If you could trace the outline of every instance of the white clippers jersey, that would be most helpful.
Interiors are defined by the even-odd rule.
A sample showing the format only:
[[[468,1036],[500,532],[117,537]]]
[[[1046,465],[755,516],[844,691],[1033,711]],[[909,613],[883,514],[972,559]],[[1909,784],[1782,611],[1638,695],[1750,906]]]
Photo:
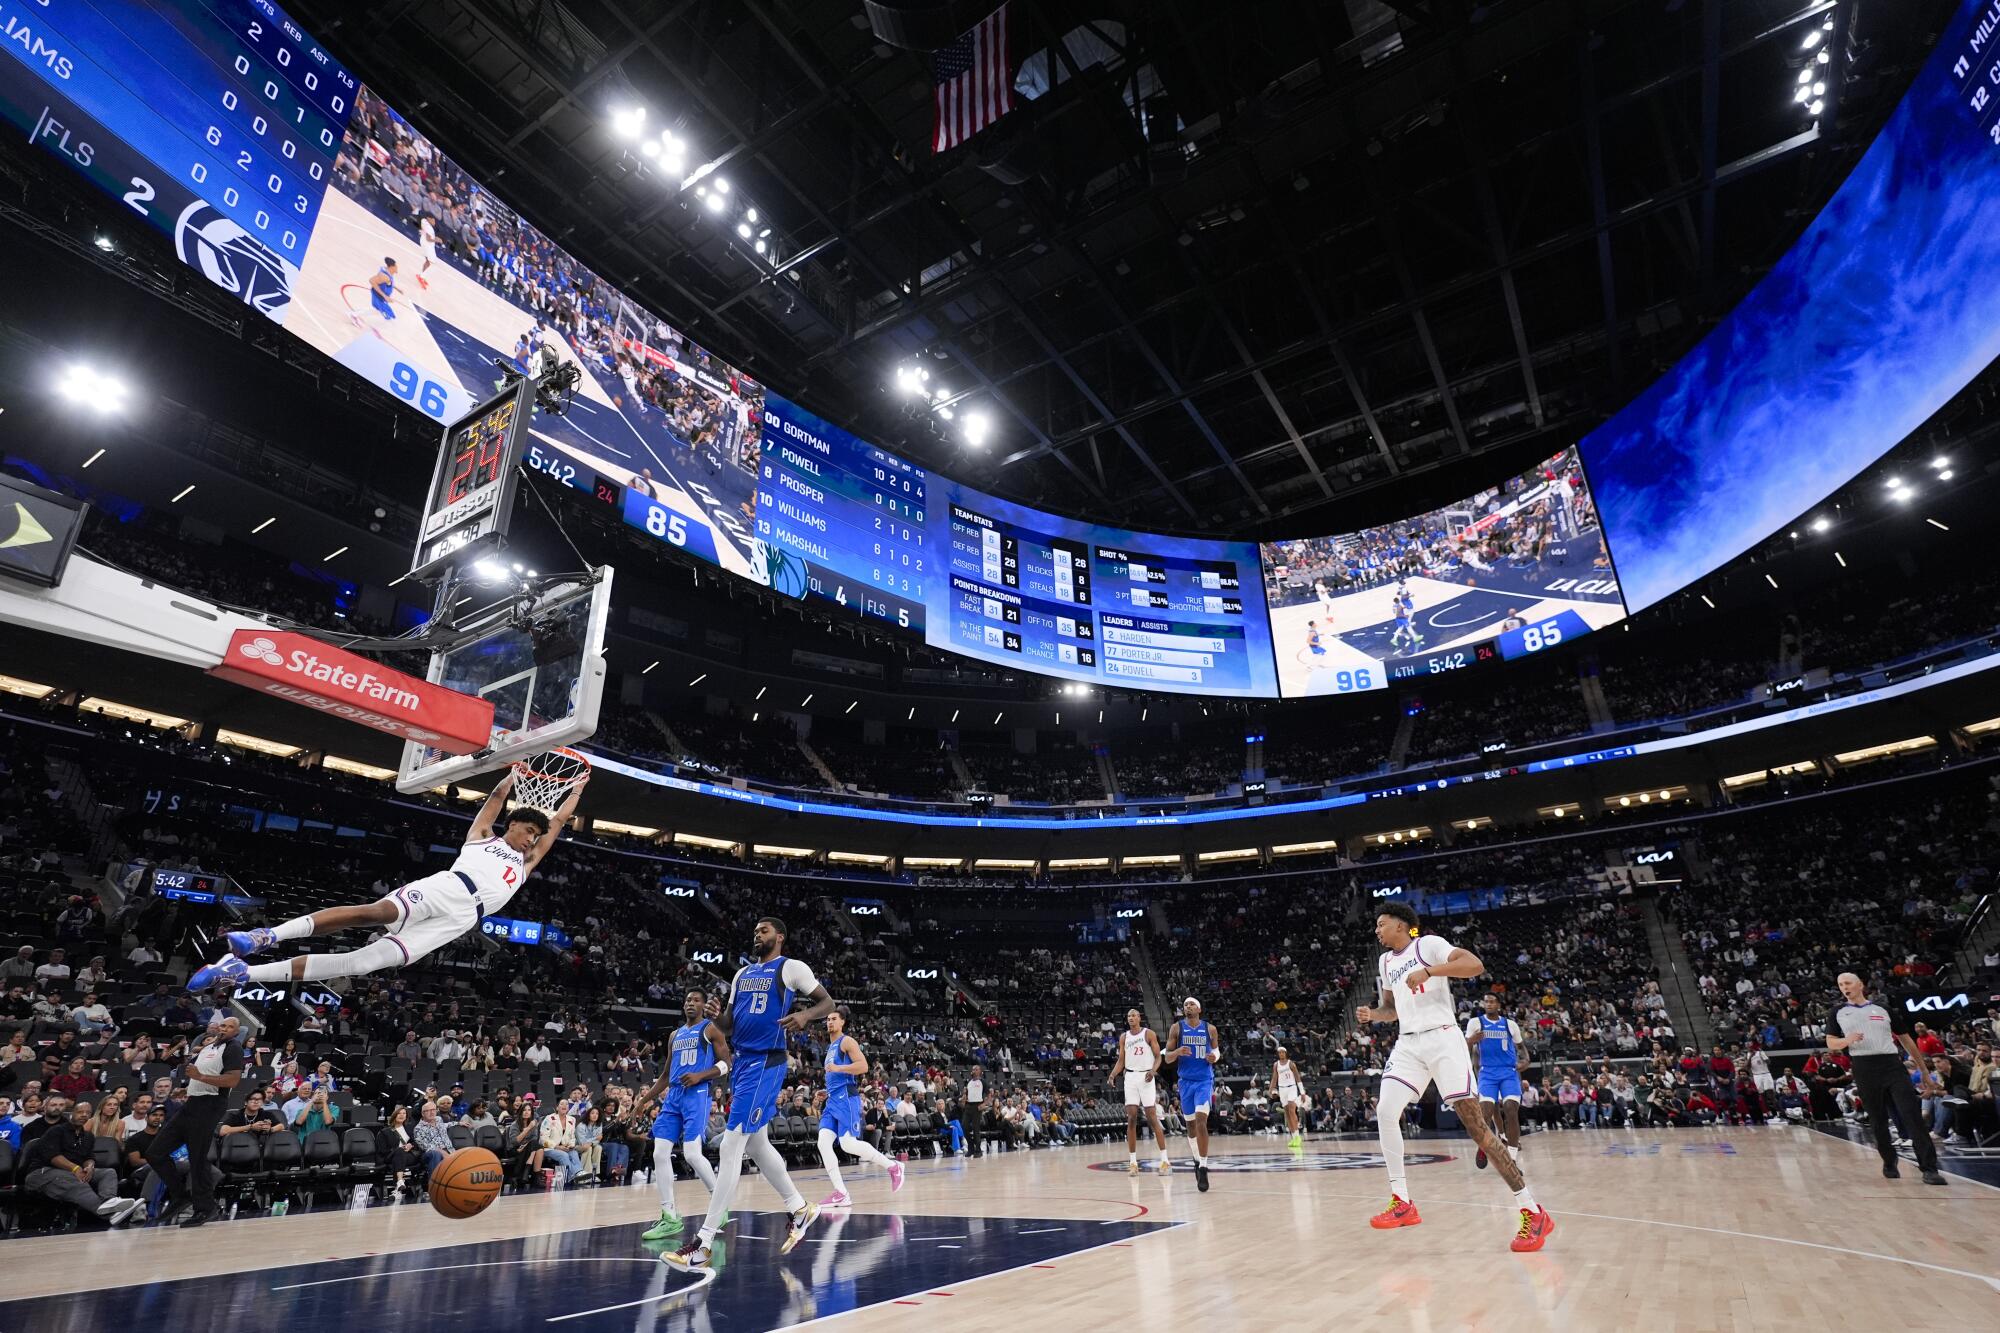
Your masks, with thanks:
[[[1457,1030],[1456,1013],[1447,977],[1431,977],[1415,992],[1402,979],[1418,967],[1442,964],[1454,948],[1439,935],[1421,935],[1400,951],[1381,954],[1378,966],[1379,989],[1392,993],[1401,1033],[1405,1035],[1442,1027]]]
[[[524,856],[498,836],[465,844],[451,869],[470,878],[477,892],[482,910],[489,915],[499,914],[521,886],[527,874]]]
[[[1288,1060],[1278,1065],[1276,1075],[1276,1086],[1280,1091],[1291,1090],[1296,1091],[1297,1085],[1296,1069],[1294,1062]]]
[[[1139,1032],[1126,1031],[1123,1035],[1124,1067],[1127,1072],[1148,1072],[1154,1067],[1154,1055],[1147,1039],[1147,1029],[1142,1028]]]

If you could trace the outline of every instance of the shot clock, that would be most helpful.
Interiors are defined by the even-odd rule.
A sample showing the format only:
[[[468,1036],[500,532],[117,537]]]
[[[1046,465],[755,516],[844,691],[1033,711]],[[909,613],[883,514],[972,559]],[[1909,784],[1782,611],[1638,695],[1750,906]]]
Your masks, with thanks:
[[[474,547],[498,549],[504,542],[518,476],[534,384],[521,378],[448,427],[427,498],[411,573],[421,577],[449,561],[469,559]]]

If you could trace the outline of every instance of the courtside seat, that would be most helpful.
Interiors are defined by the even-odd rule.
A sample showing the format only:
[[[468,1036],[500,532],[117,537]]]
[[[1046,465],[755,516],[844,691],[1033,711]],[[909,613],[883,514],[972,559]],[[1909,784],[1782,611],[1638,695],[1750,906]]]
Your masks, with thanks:
[[[453,1124],[447,1127],[448,1136],[454,1151],[465,1149],[474,1145],[474,1136],[472,1130],[460,1124]]]
[[[502,1156],[506,1137],[502,1130],[497,1126],[483,1125],[472,1131],[472,1145],[494,1153],[497,1156]]]
[[[381,1166],[374,1129],[356,1126],[347,1129],[340,1137],[340,1151],[343,1164],[342,1176],[350,1185],[374,1182],[381,1176]]]
[[[240,1202],[254,1191],[263,1173],[263,1153],[258,1134],[242,1133],[219,1138],[219,1148],[216,1163],[222,1173],[217,1185],[218,1195],[229,1193]]]

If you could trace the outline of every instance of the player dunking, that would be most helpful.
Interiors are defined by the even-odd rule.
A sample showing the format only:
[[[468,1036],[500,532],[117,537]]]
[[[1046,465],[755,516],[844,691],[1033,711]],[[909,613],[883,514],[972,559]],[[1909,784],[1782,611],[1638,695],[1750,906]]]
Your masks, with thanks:
[[[1214,1066],[1219,1058],[1219,1047],[1213,1027],[1201,1019],[1201,1003],[1191,996],[1184,1001],[1183,1016],[1170,1030],[1164,1059],[1177,1065],[1179,1103],[1195,1152],[1195,1169],[1198,1191],[1208,1191],[1208,1119],[1214,1100]]]
[[[1520,1222],[1510,1248],[1520,1252],[1540,1250],[1554,1228],[1553,1218],[1535,1202],[1519,1167],[1486,1120],[1474,1090],[1469,1053],[1458,1028],[1448,979],[1477,977],[1485,971],[1478,957],[1438,936],[1421,935],[1416,911],[1403,903],[1385,904],[1377,918],[1377,938],[1385,950],[1378,963],[1378,1004],[1356,1006],[1360,1022],[1396,1021],[1402,1029],[1385,1065],[1378,1100],[1378,1133],[1392,1188],[1389,1208],[1370,1219],[1377,1230],[1416,1225],[1422,1221],[1407,1189],[1401,1121],[1403,1113],[1433,1080],[1468,1132],[1513,1191]]]
[[[1520,1063],[1524,1057],[1523,1032],[1514,1019],[1502,1017],[1499,996],[1489,993],[1482,1002],[1482,1012],[1468,1019],[1464,1032],[1469,1050],[1477,1059],[1479,1097],[1482,1104],[1495,1110],[1503,1138],[1517,1158],[1521,1148],[1520,1123],[1521,1080]],[[1483,1147],[1476,1155],[1476,1166],[1484,1170],[1489,1161]]]
[[[729,1117],[721,1143],[717,1185],[698,1235],[663,1260],[678,1269],[695,1272],[711,1265],[713,1243],[731,1207],[747,1151],[784,1204],[791,1221],[780,1253],[794,1249],[820,1213],[796,1188],[779,1153],[769,1142],[768,1129],[788,1069],[787,1039],[833,1011],[834,1001],[806,963],[783,956],[786,927],[779,918],[763,917],[754,926],[752,961],[733,977],[726,1007],[710,999],[707,1012],[737,1049],[738,1059],[731,1073]],[[803,995],[809,1007],[791,1013],[794,998]]]
[[[512,769],[501,777],[473,820],[470,835],[450,869],[413,881],[374,903],[325,909],[278,924],[225,935],[228,954],[193,974],[188,989],[199,992],[217,984],[266,984],[359,975],[413,963],[476,928],[483,916],[501,913],[551,848],[576,807],[590,774],[586,768],[571,786],[553,816],[526,804],[508,812],[498,834],[494,829],[517,778]],[[248,965],[242,959],[273,949],[280,943],[357,926],[387,926],[388,934],[354,951],[300,955],[282,962]]]
[[[684,1000],[684,1024],[671,1035],[668,1059],[659,1077],[641,1097],[641,1106],[660,1105],[652,1128],[655,1187],[659,1190],[662,1208],[659,1220],[640,1237],[644,1241],[660,1241],[680,1232],[684,1224],[674,1205],[673,1154],[678,1146],[688,1165],[710,1193],[712,1212],[717,1179],[702,1150],[709,1117],[714,1083],[731,1072],[731,1051],[726,1037],[705,1015],[706,994],[694,989]]]
[[[835,1145],[857,1157],[887,1169],[892,1194],[902,1188],[905,1168],[859,1137],[862,1126],[862,1108],[857,1078],[868,1072],[868,1061],[856,1039],[846,1033],[846,1017],[837,1011],[826,1016],[828,1047],[824,1065],[826,1098],[819,1123],[818,1144],[820,1157],[833,1185],[833,1192],[820,1202],[819,1208],[844,1208],[851,1205],[838,1164]]]
[[[1135,1174],[1139,1171],[1137,1152],[1139,1115],[1143,1110],[1151,1126],[1159,1151],[1159,1171],[1166,1172],[1171,1169],[1166,1139],[1158,1114],[1155,1075],[1160,1050],[1157,1036],[1145,1026],[1139,1009],[1130,1009],[1128,1013],[1128,1029],[1121,1037],[1119,1054],[1108,1081],[1115,1087],[1123,1076],[1124,1099],[1128,1117],[1128,1173]]]
[[[1299,1109],[1301,1096],[1300,1081],[1296,1065],[1289,1057],[1287,1048],[1279,1047],[1272,1071],[1271,1082],[1283,1110],[1289,1135],[1288,1147],[1295,1150],[1303,1149],[1303,1140],[1300,1128]]]

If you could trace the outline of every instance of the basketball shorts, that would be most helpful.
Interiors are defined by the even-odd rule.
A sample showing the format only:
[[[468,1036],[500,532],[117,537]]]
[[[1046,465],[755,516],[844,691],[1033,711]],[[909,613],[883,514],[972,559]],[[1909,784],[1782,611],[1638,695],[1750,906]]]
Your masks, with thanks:
[[[1129,1107],[1154,1108],[1157,1104],[1157,1083],[1143,1071],[1133,1072],[1127,1071],[1124,1076],[1124,1104]]]
[[[398,915],[390,925],[387,937],[403,951],[403,965],[415,962],[478,927],[482,913],[479,902],[464,880],[452,871],[442,871],[404,885],[383,899],[396,907]]]
[[[370,302],[373,309],[385,319],[392,320],[396,318],[396,313],[389,301],[385,300],[379,293],[371,289]]]
[[[1383,1078],[1404,1084],[1420,1099],[1428,1084],[1435,1081],[1442,1097],[1449,1103],[1473,1095],[1474,1087],[1470,1055],[1463,1037],[1454,1026],[1445,1026],[1428,1031],[1401,1035],[1395,1043],[1384,1069]]]
[[[1211,1111],[1214,1099],[1214,1084],[1212,1079],[1193,1081],[1183,1081],[1179,1088],[1178,1097],[1182,1116],[1189,1117]]]
[[[1301,1099],[1297,1088],[1292,1086],[1282,1086],[1278,1088],[1277,1096],[1281,1106],[1296,1106],[1300,1104]]]
[[[1509,1099],[1518,1103],[1521,1099],[1521,1086],[1518,1068],[1508,1067],[1482,1067],[1478,1074],[1478,1095],[1482,1101],[1495,1103]]]
[[[434,242],[420,242],[420,249],[426,261],[435,262],[438,258],[437,248]]]
[[[694,1089],[676,1089],[667,1097],[653,1124],[651,1137],[678,1144],[691,1140],[701,1141],[706,1134],[711,1111],[710,1083],[705,1083]]]
[[[850,1136],[860,1137],[862,1130],[862,1108],[859,1096],[851,1094],[837,1097],[830,1096],[825,1102],[819,1122],[819,1128],[832,1130],[837,1137]]]
[[[753,1134],[769,1125],[788,1071],[786,1055],[780,1052],[746,1053],[732,1068],[730,1075],[731,1098],[726,1128]]]

